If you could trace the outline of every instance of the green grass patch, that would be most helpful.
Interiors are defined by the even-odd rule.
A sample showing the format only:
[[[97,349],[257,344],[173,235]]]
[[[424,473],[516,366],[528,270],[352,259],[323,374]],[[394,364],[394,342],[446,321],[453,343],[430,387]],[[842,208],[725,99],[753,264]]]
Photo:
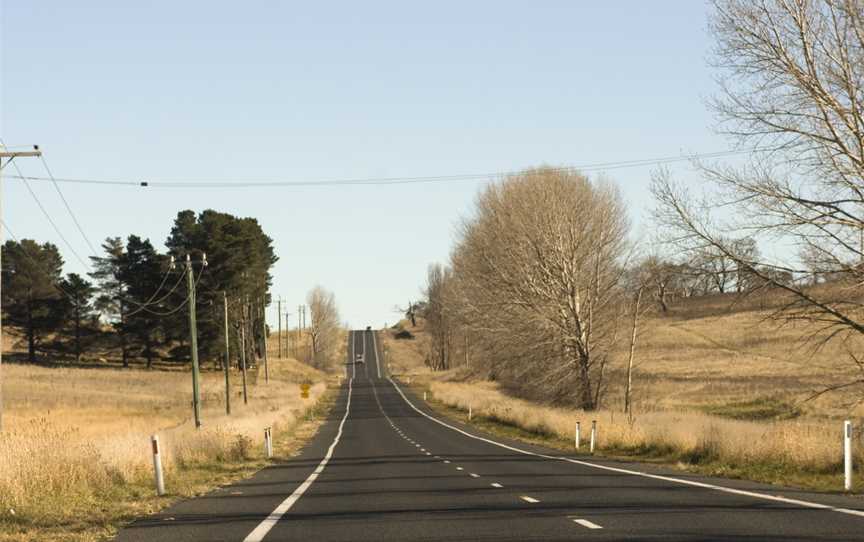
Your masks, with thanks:
[[[733,402],[720,405],[710,405],[698,407],[705,413],[738,420],[785,420],[799,417],[802,413],[798,407],[779,398],[773,397],[763,397],[745,401]]]

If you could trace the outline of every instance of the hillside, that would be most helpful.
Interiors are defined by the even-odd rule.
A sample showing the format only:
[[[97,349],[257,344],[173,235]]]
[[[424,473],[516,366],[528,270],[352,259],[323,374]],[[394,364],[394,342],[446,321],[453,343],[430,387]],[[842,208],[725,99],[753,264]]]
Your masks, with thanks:
[[[574,426],[581,421],[585,439],[591,419],[598,422],[597,446],[600,454],[663,462],[695,472],[828,490],[842,488],[842,457],[839,446],[841,418],[859,417],[864,411],[858,403],[860,390],[853,387],[808,400],[815,390],[856,377],[846,351],[851,345],[833,344],[816,350],[798,340],[804,328],[783,327],[767,319],[778,300],[753,299],[742,302],[730,295],[680,300],[668,316],[650,315],[643,321],[636,356],[634,416],[622,415],[625,345],[614,354],[607,381],[608,387],[599,410],[588,413],[564,404],[552,405],[529,393],[488,380],[482,370],[464,364],[464,352],[457,352],[453,360],[459,364],[447,371],[431,372],[424,362],[429,339],[422,319],[415,328],[405,321],[398,324],[413,335],[412,339],[396,339],[397,328],[384,334],[395,376],[419,392],[427,390],[430,404],[440,412],[464,420],[469,409],[473,410],[473,423],[486,430],[506,436],[526,439],[572,452]],[[861,449],[855,448],[856,462],[864,460]]]
[[[800,340],[809,328],[787,325],[770,318],[782,299],[774,295],[741,300],[734,294],[678,299],[667,316],[652,311],[641,322],[635,358],[634,399],[637,413],[664,410],[698,410],[738,418],[755,419],[803,415],[809,417],[864,416],[864,407],[857,404],[861,390],[855,387],[836,391],[808,400],[818,390],[856,378],[857,368],[847,353],[856,343],[836,341],[817,349],[813,343]],[[429,373],[423,362],[428,341],[421,318],[416,329],[404,320],[399,324],[416,336],[413,340],[395,340],[393,330],[387,334],[386,345],[394,352],[393,363],[404,371],[419,374]],[[603,404],[604,408],[619,409],[623,406],[622,390],[627,354],[626,339],[622,339],[610,363],[607,390]],[[483,379],[483,374],[463,364],[464,354],[458,347],[454,357],[460,366],[434,377],[441,379]],[[629,334],[628,323],[622,322],[621,338]],[[518,390],[511,390],[512,394],[521,395]]]

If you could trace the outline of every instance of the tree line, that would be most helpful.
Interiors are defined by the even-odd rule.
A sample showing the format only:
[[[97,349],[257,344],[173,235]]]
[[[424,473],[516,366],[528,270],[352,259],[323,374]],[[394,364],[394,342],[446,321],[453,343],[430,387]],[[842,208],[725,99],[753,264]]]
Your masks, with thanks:
[[[598,408],[609,385],[608,370],[618,342],[629,342],[629,367],[623,395],[629,409],[630,379],[640,314],[650,307],[664,315],[677,298],[721,294],[749,295],[761,291],[775,299],[771,321],[799,323],[802,343],[844,342],[853,367],[862,368],[860,349],[864,333],[864,123],[864,8],[857,0],[714,0],[710,25],[716,45],[711,62],[719,72],[720,93],[711,104],[725,133],[743,147],[757,148],[751,160],[741,165],[694,163],[702,178],[692,182],[679,181],[665,168],[652,173],[654,235],[647,255],[631,245],[626,210],[615,186],[566,169],[540,168],[508,176],[481,191],[471,216],[462,223],[448,265],[434,264],[427,273],[425,302],[409,308],[424,315],[431,339],[426,362],[434,369],[448,369],[457,359],[508,385],[551,400],[569,401],[585,409]],[[864,376],[822,390],[864,385]]]
[[[277,260],[271,241],[254,218],[241,218],[212,210],[197,213],[185,210],[178,213],[165,244],[167,251],[159,252],[149,240],[135,235],[108,238],[102,244],[103,254],[91,257],[91,269],[86,278],[76,273],[63,274],[63,260],[56,246],[27,239],[6,242],[2,247],[2,293],[4,321],[21,330],[29,361],[36,362],[39,354],[74,355],[79,362],[84,355],[98,356],[117,351],[124,368],[134,358],[144,358],[149,368],[156,359],[187,360],[189,355],[188,292],[184,266],[188,255],[193,262],[199,347],[202,358],[223,361],[225,338],[224,315],[226,299],[230,326],[228,331],[233,359],[239,359],[241,348],[251,364],[263,355],[264,336],[266,332],[265,307],[269,304],[270,270]]]

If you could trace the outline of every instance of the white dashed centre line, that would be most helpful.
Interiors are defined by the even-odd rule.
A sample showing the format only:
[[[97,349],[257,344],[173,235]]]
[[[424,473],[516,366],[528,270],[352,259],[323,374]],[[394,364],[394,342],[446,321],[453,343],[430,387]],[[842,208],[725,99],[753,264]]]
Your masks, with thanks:
[[[448,460],[444,460],[443,463],[448,464],[450,464],[450,461]]]
[[[573,519],[574,522],[580,525],[589,529],[602,529],[603,527],[592,522],[584,519]]]
[[[537,499],[533,498],[529,496],[520,496],[521,499],[526,502],[531,503],[536,503],[541,502]]]
[[[471,477],[475,478],[479,478],[480,476],[479,474],[471,473],[469,473]]]
[[[499,488],[503,488],[503,485],[499,483],[495,482],[490,484],[492,487]]]
[[[456,469],[460,471],[464,470],[463,467],[456,467]]]

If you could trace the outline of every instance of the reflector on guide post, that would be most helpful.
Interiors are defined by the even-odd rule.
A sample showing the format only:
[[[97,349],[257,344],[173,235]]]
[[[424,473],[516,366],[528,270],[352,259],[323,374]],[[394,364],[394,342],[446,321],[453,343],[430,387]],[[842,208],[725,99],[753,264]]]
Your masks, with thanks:
[[[309,398],[309,394],[310,386],[308,383],[303,383],[305,384],[301,384],[301,397],[305,399]]]

